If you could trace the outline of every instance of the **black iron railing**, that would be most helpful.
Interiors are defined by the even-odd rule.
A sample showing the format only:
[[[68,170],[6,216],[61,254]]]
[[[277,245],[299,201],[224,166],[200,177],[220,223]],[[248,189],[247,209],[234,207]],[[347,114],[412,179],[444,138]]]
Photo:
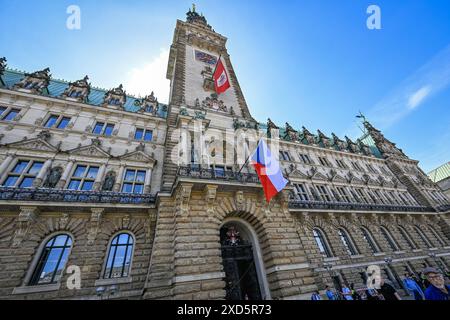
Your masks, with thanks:
[[[448,205],[442,205],[438,207],[437,208],[438,211],[441,212],[445,212],[449,210],[450,210],[450,204],[446,204]]]
[[[218,169],[207,169],[193,166],[191,167],[179,167],[178,172],[178,177],[183,177],[188,178],[208,180],[214,180],[235,182],[246,183],[260,183],[259,179],[257,175],[258,174],[240,173],[232,171],[226,171]]]
[[[133,194],[109,192],[83,191],[62,190],[48,189],[40,189],[16,188],[0,187],[0,200],[19,201],[30,201],[53,202],[84,203],[126,204],[152,204],[156,202],[156,198],[154,195],[146,194]]]
[[[418,206],[405,206],[395,205],[373,204],[350,203],[338,202],[330,202],[312,201],[290,200],[289,205],[290,209],[314,209],[331,210],[370,211],[402,212],[432,212],[435,210],[433,208]]]

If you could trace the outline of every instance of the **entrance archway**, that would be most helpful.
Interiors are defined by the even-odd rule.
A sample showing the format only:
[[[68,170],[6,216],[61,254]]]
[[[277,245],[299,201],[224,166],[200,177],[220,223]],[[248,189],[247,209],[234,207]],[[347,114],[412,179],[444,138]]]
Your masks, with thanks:
[[[270,299],[270,294],[266,277],[265,270],[262,260],[262,256],[257,236],[252,227],[243,220],[235,218],[230,218],[225,221],[220,230],[221,247],[222,257],[225,275],[226,288],[226,300],[265,300]]]

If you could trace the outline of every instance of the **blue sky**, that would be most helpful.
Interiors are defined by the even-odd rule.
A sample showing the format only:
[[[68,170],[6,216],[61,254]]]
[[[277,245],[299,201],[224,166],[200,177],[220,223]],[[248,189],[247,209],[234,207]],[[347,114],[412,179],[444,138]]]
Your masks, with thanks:
[[[312,0],[282,1],[196,0],[198,11],[203,12],[215,30],[228,37],[228,50],[251,112],[258,121],[265,121],[269,116],[281,126],[287,121],[297,129],[304,125],[311,131],[319,129],[328,134],[359,136],[355,116],[360,110],[410,157],[421,161],[422,169],[428,171],[450,160],[450,1],[446,0]],[[167,96],[168,84],[164,79],[167,62],[167,53],[172,41],[176,19],[185,19],[185,14],[193,1],[175,0],[96,0],[0,0],[0,56],[7,56],[9,67],[32,71],[49,66],[54,77],[71,80],[79,79],[88,74],[94,86],[110,88],[123,83],[130,93],[145,94],[153,90],[163,99]],[[381,8],[382,30],[370,30],[366,27],[367,7],[375,3]],[[81,8],[81,30],[66,29],[67,7],[74,4]]]

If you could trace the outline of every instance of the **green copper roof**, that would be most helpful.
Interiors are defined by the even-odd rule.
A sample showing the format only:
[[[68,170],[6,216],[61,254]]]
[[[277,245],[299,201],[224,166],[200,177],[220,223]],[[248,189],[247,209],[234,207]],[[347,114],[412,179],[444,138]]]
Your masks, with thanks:
[[[68,82],[62,80],[52,79],[49,84],[48,91],[43,94],[54,98],[59,98],[65,90],[69,86]],[[21,71],[6,69],[2,78],[2,79],[5,84],[6,88],[11,88],[17,83],[25,77],[25,73]],[[103,99],[107,91],[108,90],[97,88],[91,87],[91,91],[89,95],[87,104],[97,106],[101,106],[103,102]],[[135,101],[139,99],[132,96],[127,95],[126,102],[124,106],[124,109],[129,112],[137,112],[140,108],[134,105]],[[167,118],[167,106],[160,103],[159,106],[159,110],[157,116],[163,118]]]
[[[432,181],[436,183],[446,179],[450,177],[450,161],[442,166],[428,173],[428,175]]]

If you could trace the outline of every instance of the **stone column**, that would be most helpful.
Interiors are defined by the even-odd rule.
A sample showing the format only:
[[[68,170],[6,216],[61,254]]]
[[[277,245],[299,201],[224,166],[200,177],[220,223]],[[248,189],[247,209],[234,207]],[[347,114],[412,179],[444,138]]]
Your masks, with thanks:
[[[100,168],[94,183],[93,190],[95,191],[99,191],[101,188],[103,179],[105,174],[106,168],[106,164],[103,164]]]
[[[69,160],[61,178],[57,185],[57,188],[55,189],[63,189],[72,170],[74,165],[75,160]]]
[[[52,165],[53,161],[53,159],[48,159],[44,164],[43,166],[36,177],[33,183],[33,187],[36,188],[40,187],[41,186],[46,175],[49,169]]]
[[[0,181],[3,181],[9,167],[14,158],[14,155],[10,154],[7,155],[7,156],[0,166]]]
[[[152,169],[148,169],[147,172],[144,185],[144,193],[146,194],[151,192],[151,187],[152,173]]]
[[[113,189],[114,192],[120,192],[120,187],[124,177],[125,166],[123,165],[121,165],[119,169],[119,170],[118,174],[116,178],[116,182]]]

